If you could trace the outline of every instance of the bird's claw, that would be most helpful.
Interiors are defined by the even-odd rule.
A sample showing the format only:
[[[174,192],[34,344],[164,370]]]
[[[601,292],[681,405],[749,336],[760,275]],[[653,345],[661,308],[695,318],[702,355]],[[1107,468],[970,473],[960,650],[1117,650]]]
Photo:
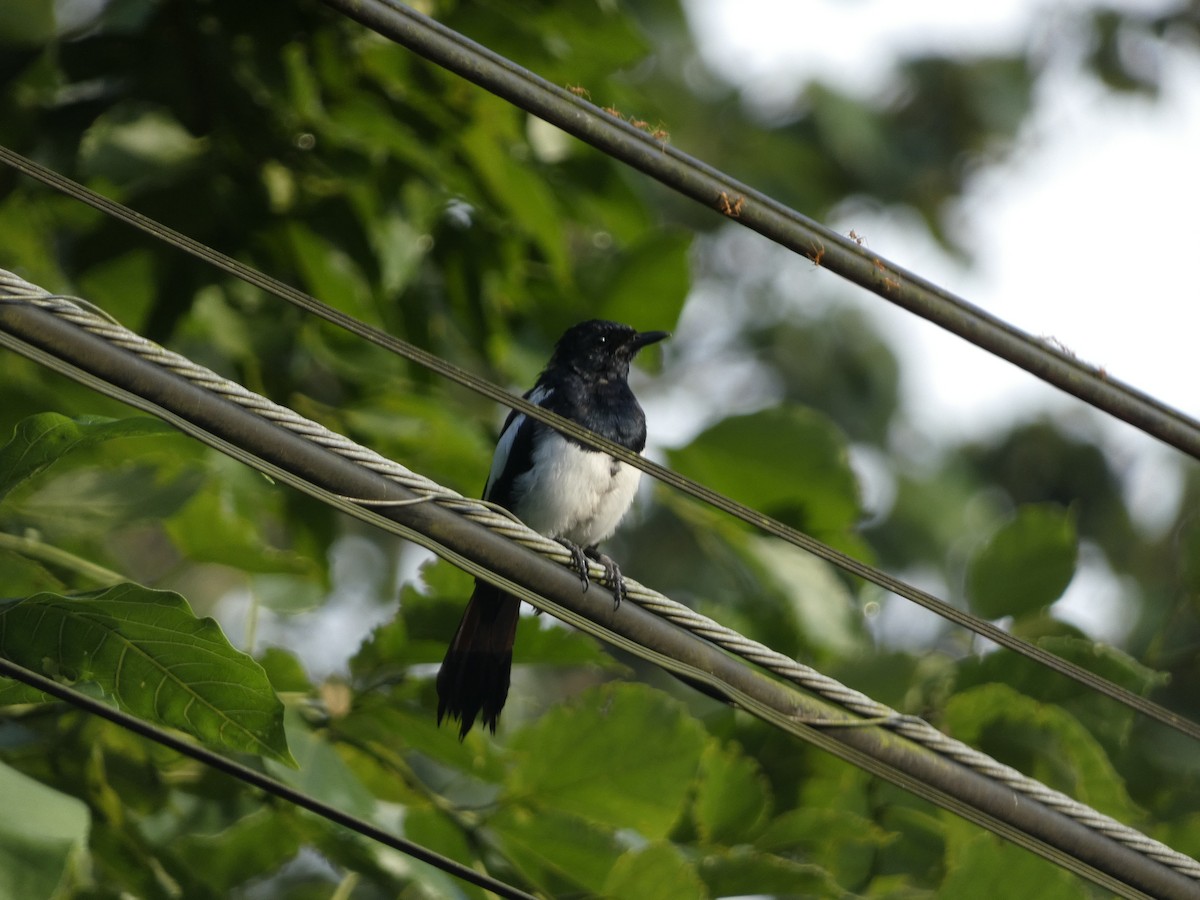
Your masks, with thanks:
[[[582,592],[586,592],[590,586],[590,579],[588,573],[588,557],[583,548],[572,542],[562,538],[556,538],[557,542],[567,549],[572,558],[572,566],[580,576]]]
[[[619,566],[611,557],[599,551],[594,546],[585,551],[589,557],[597,562],[603,567],[605,583],[609,586],[614,598],[614,609],[619,608],[627,593]]]
[[[562,538],[554,539],[569,551],[572,558],[571,567],[577,571],[580,577],[582,590],[586,592],[591,584],[588,572],[588,559],[594,560],[602,566],[604,571],[604,582],[610,589],[613,594],[615,603],[614,609],[619,608],[627,593],[619,566],[612,558],[601,552],[594,546],[583,548],[572,542]]]

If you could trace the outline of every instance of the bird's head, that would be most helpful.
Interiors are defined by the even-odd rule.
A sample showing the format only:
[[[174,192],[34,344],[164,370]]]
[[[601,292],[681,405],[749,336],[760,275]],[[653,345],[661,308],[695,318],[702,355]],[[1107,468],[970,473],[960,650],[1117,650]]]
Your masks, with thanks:
[[[570,369],[583,376],[605,379],[627,376],[632,359],[641,348],[669,337],[669,333],[664,331],[639,332],[624,324],[602,320],[590,320],[578,324],[567,330],[557,343],[548,368]]]

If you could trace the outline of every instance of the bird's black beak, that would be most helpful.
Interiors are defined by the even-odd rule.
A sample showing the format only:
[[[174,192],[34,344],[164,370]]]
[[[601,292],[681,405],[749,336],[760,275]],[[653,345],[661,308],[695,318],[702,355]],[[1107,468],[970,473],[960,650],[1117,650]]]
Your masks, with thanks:
[[[663,340],[670,337],[670,332],[662,331],[648,331],[636,334],[630,343],[633,352],[635,353],[644,347]]]

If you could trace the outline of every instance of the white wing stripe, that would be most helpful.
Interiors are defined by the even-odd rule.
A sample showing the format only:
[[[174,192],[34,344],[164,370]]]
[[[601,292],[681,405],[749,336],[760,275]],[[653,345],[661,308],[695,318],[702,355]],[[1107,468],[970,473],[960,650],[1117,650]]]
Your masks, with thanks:
[[[509,423],[500,436],[494,452],[492,463],[483,496],[486,500],[490,493],[492,485],[500,476],[506,465],[517,434],[527,418],[524,414],[517,414]],[[537,386],[525,398],[535,405],[541,405],[552,393],[551,389],[541,386]]]

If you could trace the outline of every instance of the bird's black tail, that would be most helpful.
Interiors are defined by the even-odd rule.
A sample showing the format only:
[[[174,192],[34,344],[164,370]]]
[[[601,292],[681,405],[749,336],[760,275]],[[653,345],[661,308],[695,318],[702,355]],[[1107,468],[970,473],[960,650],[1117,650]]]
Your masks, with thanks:
[[[513,647],[520,606],[518,599],[485,582],[477,580],[476,586],[448,649],[437,678],[438,707],[437,716],[439,725],[445,715],[461,722],[460,739],[465,738],[480,713],[484,724],[494,733],[508,693]]]

